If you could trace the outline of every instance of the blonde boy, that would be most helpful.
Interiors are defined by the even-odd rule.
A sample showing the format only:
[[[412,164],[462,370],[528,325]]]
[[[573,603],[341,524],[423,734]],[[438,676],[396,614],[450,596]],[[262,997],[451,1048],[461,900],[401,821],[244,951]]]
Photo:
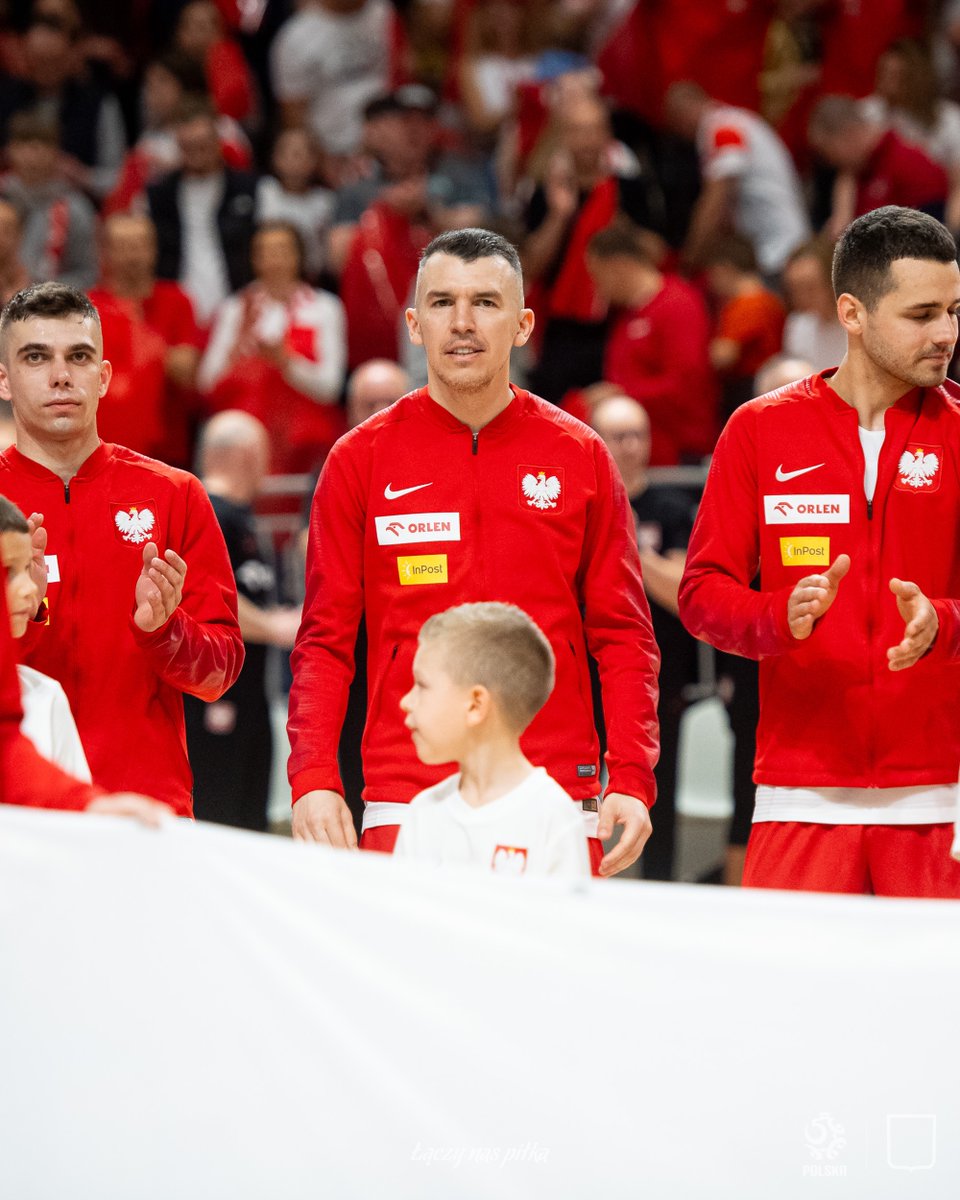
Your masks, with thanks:
[[[543,768],[535,768],[520,751],[519,737],[550,695],[554,679],[554,657],[546,637],[523,611],[512,605],[491,602],[458,605],[430,618],[422,627],[413,667],[414,685],[400,702],[420,760],[427,764],[459,763],[459,772],[419,794],[412,800],[397,839],[395,854],[440,863],[468,863],[509,874],[590,876],[586,838],[581,810]]]
[[[91,782],[91,775],[67,698],[60,684],[48,676],[20,663],[17,667],[23,712],[21,731],[33,744],[39,753],[71,775],[85,782]],[[0,556],[5,580],[6,600],[12,636],[16,639],[23,637],[38,604],[38,587],[31,574],[32,544],[27,520],[18,508],[5,497],[0,496]]]

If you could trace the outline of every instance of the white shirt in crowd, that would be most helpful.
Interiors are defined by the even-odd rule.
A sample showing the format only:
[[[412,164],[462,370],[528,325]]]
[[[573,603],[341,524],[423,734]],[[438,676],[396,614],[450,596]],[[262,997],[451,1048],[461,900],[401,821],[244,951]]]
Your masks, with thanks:
[[[787,315],[783,336],[783,353],[809,363],[816,372],[838,367],[846,354],[847,348],[846,334],[836,317],[826,320],[811,312],[795,312]]]
[[[589,877],[590,871],[585,829],[580,806],[541,768],[536,768],[518,787],[490,803],[475,807],[464,801],[459,789],[459,773],[416,795],[404,813],[395,851],[396,856],[424,860],[438,865],[469,864],[494,872],[515,875]]]
[[[308,101],[308,124],[325,150],[335,154],[352,154],[360,145],[363,109],[369,101],[389,89],[393,35],[393,6],[386,0],[369,0],[354,13],[331,13],[309,5],[289,18],[279,30],[271,48],[270,67],[271,79],[277,99],[288,102]]]
[[[790,253],[811,236],[811,227],[799,178],[788,150],[771,126],[756,114],[737,107],[715,104],[704,113],[697,131],[697,147],[704,178],[709,181],[728,179],[735,180],[734,223],[739,233],[753,240],[761,270],[768,275],[778,275]]]
[[[217,307],[230,293],[229,274],[220,239],[217,214],[223,200],[224,180],[222,173],[205,177],[184,177],[180,185],[178,203],[183,233],[180,284],[192,299],[197,319],[201,325],[209,324]]]
[[[17,665],[23,713],[20,729],[41,755],[71,775],[85,782],[91,782],[91,774],[68,700],[60,683],[28,666]]]

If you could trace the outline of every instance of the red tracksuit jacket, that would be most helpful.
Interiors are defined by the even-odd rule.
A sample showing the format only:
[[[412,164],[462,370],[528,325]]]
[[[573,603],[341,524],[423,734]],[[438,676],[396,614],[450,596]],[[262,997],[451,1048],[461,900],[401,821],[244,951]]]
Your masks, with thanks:
[[[42,512],[48,534],[47,555],[52,569],[47,592],[49,624],[32,626],[21,644],[24,662],[59,680],[68,696],[95,782],[110,791],[133,790],[163,800],[184,816],[192,814],[192,778],[186,752],[181,692],[187,691],[207,701],[216,699],[234,682],[243,662],[243,647],[236,615],[236,590],[222,534],[202,485],[195,477],[116,445],[101,443],[66,487],[57,475],[11,448],[0,456],[0,491],[27,513]],[[177,552],[188,566],[182,602],[164,626],[148,635],[133,624],[135,583],[142,567],[143,545],[150,540]]]
[[[594,729],[585,642],[600,665],[608,738],[609,789],[654,802],[653,768],[658,749],[656,715],[658,653],[650,623],[629,507],[617,470],[601,440],[581,422],[527,392],[516,389],[513,402],[477,434],[420,390],[405,397],[339,440],[326,462],[313,500],[304,616],[294,653],[289,725],[292,751],[289,766],[294,799],[313,789],[342,790],[336,759],[359,619],[365,613],[369,637],[368,714],[363,750],[367,801],[406,802],[451,771],[419,764],[398,704],[410,685],[419,628],[428,617],[455,604],[483,600],[510,601],[528,612],[549,638],[557,659],[555,691],[522,739],[523,750],[577,800],[598,794],[598,743]]]
[[[874,500],[869,506],[864,495],[864,465],[856,411],[834,392],[824,376],[816,375],[744,405],[734,413],[718,443],[692,537],[680,593],[680,614],[689,631],[721,649],[760,660],[761,712],[754,779],[759,783],[788,786],[894,787],[956,783],[960,758],[960,603],[960,410],[954,385],[906,394],[885,415],[885,433]],[[936,606],[941,628],[933,647],[917,665],[898,673],[887,669],[886,650],[902,641],[904,625],[888,583],[892,577],[913,581]],[[806,641],[793,639],[787,623],[787,597],[801,577],[824,570],[842,552],[852,561],[833,604]],[[748,589],[760,567],[761,591]]]

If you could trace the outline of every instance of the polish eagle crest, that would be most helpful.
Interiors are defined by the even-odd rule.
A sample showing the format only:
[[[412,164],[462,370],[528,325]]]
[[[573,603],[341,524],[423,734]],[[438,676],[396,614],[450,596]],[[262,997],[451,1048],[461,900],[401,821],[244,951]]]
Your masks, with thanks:
[[[918,448],[914,451],[906,450],[901,456],[898,466],[901,482],[913,488],[917,489],[931,485],[940,465],[938,456],[931,452],[924,453],[923,448]]]
[[[147,541],[155,524],[155,518],[153,512],[148,508],[137,509],[131,506],[128,510],[120,510],[115,515],[115,523],[124,540],[136,544],[141,544]]]
[[[541,470],[535,475],[529,472],[523,476],[521,483],[523,493],[527,500],[528,504],[541,510],[556,508],[561,489],[560,482],[556,475],[546,476],[545,472]]]

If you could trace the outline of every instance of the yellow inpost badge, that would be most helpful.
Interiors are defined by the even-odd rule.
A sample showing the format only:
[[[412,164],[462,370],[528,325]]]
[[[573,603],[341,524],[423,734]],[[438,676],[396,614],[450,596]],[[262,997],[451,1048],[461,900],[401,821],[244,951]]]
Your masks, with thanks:
[[[447,554],[398,557],[397,562],[400,585],[414,585],[444,583],[448,582]]]
[[[803,567],[809,565],[825,568],[829,566],[830,558],[830,537],[786,537],[779,539],[780,543],[782,564],[786,566],[798,566]]]

